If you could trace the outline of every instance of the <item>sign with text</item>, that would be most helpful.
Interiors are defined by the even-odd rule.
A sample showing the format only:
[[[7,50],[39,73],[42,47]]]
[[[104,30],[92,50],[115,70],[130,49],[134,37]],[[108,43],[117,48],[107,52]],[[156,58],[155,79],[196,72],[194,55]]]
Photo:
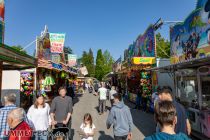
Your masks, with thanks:
[[[56,63],[60,63],[61,60],[60,55],[61,54],[52,54],[52,62]]]
[[[68,65],[71,67],[76,65],[77,63],[77,55],[72,54],[68,54]]]
[[[133,64],[139,65],[140,64],[145,64],[143,65],[150,64],[155,64],[156,63],[155,58],[156,57],[133,57]]]
[[[59,70],[63,70],[63,68],[61,64],[52,63],[52,67]]]
[[[50,33],[50,41],[51,49],[51,53],[62,53],[63,51],[64,44],[65,38],[65,34],[57,33]]]

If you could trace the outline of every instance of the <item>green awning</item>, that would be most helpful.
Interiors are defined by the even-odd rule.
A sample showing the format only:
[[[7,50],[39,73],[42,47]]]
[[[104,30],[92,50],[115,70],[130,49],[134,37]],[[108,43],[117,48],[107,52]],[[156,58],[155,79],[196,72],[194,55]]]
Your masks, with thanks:
[[[15,50],[15,49],[12,48],[4,44],[0,44],[0,61],[3,61],[3,70],[19,70],[31,68],[35,68],[37,66],[37,62],[35,58],[31,56]]]

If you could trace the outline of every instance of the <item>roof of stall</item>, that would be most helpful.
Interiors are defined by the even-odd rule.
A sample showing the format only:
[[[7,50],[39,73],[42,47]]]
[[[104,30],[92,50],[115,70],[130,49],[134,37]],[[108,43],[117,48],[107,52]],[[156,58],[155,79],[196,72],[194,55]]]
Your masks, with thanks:
[[[210,56],[204,56],[206,57],[191,59],[192,60],[187,60],[183,62],[178,62],[180,63],[173,64],[166,66],[161,67],[157,67],[149,69],[146,70],[150,70],[153,71],[168,72],[173,72],[179,69],[195,68],[203,66],[210,65]]]
[[[24,53],[17,51],[14,49],[4,44],[0,44],[0,61],[3,61],[3,70],[20,70],[32,68],[36,67],[37,63],[36,59],[33,57]]]

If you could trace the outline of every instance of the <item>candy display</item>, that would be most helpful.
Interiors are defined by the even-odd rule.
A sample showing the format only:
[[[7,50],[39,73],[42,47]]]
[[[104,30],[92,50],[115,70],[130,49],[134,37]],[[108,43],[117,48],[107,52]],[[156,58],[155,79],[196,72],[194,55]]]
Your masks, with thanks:
[[[142,71],[141,74],[140,85],[142,88],[142,92],[147,95],[151,95],[152,88],[151,73],[150,72],[146,72]]]
[[[33,95],[33,91],[34,87],[33,82],[33,73],[26,72],[22,72],[21,75],[20,79],[22,80],[20,80],[21,84],[20,91],[21,93],[27,95],[25,96],[29,96]]]

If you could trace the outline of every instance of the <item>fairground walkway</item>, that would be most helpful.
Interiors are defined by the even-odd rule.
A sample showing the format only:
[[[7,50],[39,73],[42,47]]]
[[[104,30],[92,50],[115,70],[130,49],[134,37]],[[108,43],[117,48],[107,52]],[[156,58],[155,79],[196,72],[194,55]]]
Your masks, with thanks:
[[[85,113],[89,113],[92,115],[93,119],[93,123],[95,124],[96,128],[96,133],[94,137],[95,140],[113,140],[113,132],[112,128],[108,130],[107,131],[106,125],[106,121],[109,111],[108,111],[102,115],[98,115],[98,97],[88,93],[83,93],[85,94],[78,94],[76,99],[74,99],[74,103],[75,102],[73,115],[72,126],[73,139],[75,140],[79,140],[81,139],[79,136],[77,131],[80,130],[79,128],[83,120],[83,117]],[[133,133],[133,140],[143,140],[145,136],[152,135],[155,131],[155,124],[153,119],[153,115],[138,110],[132,109],[131,110],[131,111],[134,123]],[[128,103],[129,107],[133,108],[133,105]],[[110,107],[110,104],[107,100],[107,106]]]

